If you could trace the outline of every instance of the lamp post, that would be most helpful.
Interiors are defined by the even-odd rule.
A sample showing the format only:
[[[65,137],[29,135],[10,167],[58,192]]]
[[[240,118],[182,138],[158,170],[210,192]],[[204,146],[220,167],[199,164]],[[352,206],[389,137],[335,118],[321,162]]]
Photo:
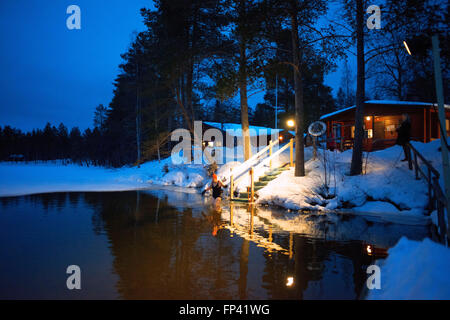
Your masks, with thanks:
[[[439,40],[437,35],[432,35],[432,44],[433,56],[434,68],[435,80],[436,94],[438,105],[438,114],[441,128],[446,128],[446,116],[444,106],[443,86],[442,79],[440,57]],[[449,159],[447,145],[446,141],[443,140],[447,138],[447,130],[441,130],[441,135],[443,135],[441,138],[441,152],[443,165],[443,169],[445,190],[447,217],[448,224],[447,225],[447,236],[450,240],[450,174]]]
[[[276,101],[275,106],[275,129],[277,129],[278,117],[277,119],[278,113],[278,109],[277,111],[278,107],[278,76],[276,73],[276,88],[275,97]]]

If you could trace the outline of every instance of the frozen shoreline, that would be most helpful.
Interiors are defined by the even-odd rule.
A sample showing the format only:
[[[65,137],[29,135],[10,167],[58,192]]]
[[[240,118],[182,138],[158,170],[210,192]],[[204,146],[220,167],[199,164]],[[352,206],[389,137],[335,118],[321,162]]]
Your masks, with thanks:
[[[325,172],[323,157],[324,151],[320,149],[318,159],[314,160],[310,159],[312,152],[311,147],[305,149],[305,166],[307,174],[305,177],[294,177],[293,168],[284,172],[257,193],[258,197],[257,204],[280,207],[292,211],[311,210],[321,212],[344,210],[352,213],[379,216],[385,215],[395,219],[395,215],[420,217],[424,224],[432,220],[424,214],[428,199],[426,184],[421,180],[416,180],[413,171],[408,170],[407,163],[398,161],[402,151],[400,146],[395,147],[371,153],[367,166],[367,174],[353,177],[347,175],[350,166],[351,150],[336,152],[326,151],[328,176],[329,196],[323,190]],[[114,169],[92,166],[88,167],[73,164],[63,165],[62,162],[18,163],[4,162],[0,163],[0,196],[16,196],[48,192],[119,191],[169,187],[185,192],[198,192],[208,184],[210,180],[203,164],[173,165],[170,157],[160,161],[152,161],[144,163],[139,167],[125,167]],[[442,170],[439,148],[441,142],[437,140],[430,143],[413,142],[414,146],[433,164],[438,171]],[[220,178],[229,181],[230,169],[241,162],[230,161],[217,169]],[[286,162],[285,153],[279,158]]]

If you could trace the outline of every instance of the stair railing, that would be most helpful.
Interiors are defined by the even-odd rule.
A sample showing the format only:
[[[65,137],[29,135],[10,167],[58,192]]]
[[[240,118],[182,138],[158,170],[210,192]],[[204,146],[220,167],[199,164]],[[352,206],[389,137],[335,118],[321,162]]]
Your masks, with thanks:
[[[254,185],[255,179],[254,177],[255,173],[255,169],[260,167],[269,162],[270,168],[272,168],[272,160],[288,148],[290,148],[290,166],[293,167],[293,153],[294,139],[290,139],[290,142],[276,151],[275,153],[272,153],[272,147],[278,143],[278,140],[272,144],[272,142],[262,150],[258,153],[260,155],[269,150],[269,156],[263,160],[255,166],[251,166],[247,168],[243,171],[236,175],[231,173],[230,180],[230,200],[233,200],[234,194],[235,185],[244,175],[248,170],[250,175],[250,185],[249,196],[251,193],[251,197],[249,202],[253,202],[254,196]],[[252,160],[250,159],[245,162]]]
[[[411,171],[414,169],[416,179],[419,180],[421,175],[424,178],[428,186],[428,215],[434,210],[437,210],[438,225],[440,230],[439,241],[444,244],[450,240],[450,229],[448,225],[446,225],[445,218],[445,210],[447,207],[447,201],[443,191],[439,183],[440,174],[422,154],[409,143],[405,144],[409,150],[408,165]],[[419,163],[419,159],[426,166],[426,172],[423,171]],[[411,158],[411,150],[413,154]]]
[[[235,172],[232,175],[235,179],[245,173],[249,170],[253,161],[257,159],[262,155],[269,150],[270,154],[271,154],[273,146],[277,145],[280,142],[277,140],[275,141],[270,141],[269,144],[257,153],[244,162],[239,166],[233,170],[231,170]]]

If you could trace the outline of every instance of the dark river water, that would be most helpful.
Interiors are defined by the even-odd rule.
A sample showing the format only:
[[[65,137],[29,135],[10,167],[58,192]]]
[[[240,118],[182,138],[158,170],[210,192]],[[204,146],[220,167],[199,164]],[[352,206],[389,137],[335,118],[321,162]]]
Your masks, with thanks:
[[[200,195],[164,190],[146,190],[123,192],[56,193],[6,198],[0,198],[0,299],[356,299],[364,297],[367,266],[386,256],[386,249],[394,245],[403,236],[419,240],[429,235],[428,227],[409,225],[345,214],[307,214],[295,215],[270,209],[223,203],[222,212],[216,212]],[[81,290],[69,290],[66,285],[68,265],[78,265],[81,271]]]

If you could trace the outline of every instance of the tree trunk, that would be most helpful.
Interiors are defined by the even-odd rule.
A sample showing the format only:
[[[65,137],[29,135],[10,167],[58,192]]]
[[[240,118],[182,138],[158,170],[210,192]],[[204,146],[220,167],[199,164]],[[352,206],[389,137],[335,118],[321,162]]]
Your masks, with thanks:
[[[305,176],[304,159],[304,141],[303,137],[304,127],[304,116],[303,93],[302,75],[301,72],[299,58],[299,43],[298,32],[297,9],[294,3],[293,3],[291,11],[291,31],[293,51],[294,77],[295,103],[295,130],[296,134],[295,139],[295,176]]]
[[[251,156],[251,150],[249,128],[248,109],[247,86],[247,68],[246,45],[246,41],[245,36],[241,34],[240,39],[240,50],[239,73],[240,101],[241,111],[241,120],[243,140],[244,156],[244,160],[248,160]],[[241,1],[240,6],[241,15],[244,16],[245,14],[245,1]]]
[[[186,78],[186,105],[187,111],[191,113],[192,128],[194,126],[195,116],[195,115],[192,98],[193,84],[193,63],[191,59],[189,62]]]
[[[136,80],[136,142],[137,154],[137,158],[136,162],[138,166],[139,167],[141,160],[141,138],[140,127],[141,123],[140,119],[141,115],[140,106],[140,96],[139,75],[139,66],[137,63],[136,69],[137,67]]]
[[[353,148],[350,175],[358,175],[362,173],[362,153],[364,133],[363,123],[364,119],[365,82],[364,40],[364,17],[363,0],[356,0],[356,25],[357,47],[357,81],[356,100],[355,123],[355,136]]]

